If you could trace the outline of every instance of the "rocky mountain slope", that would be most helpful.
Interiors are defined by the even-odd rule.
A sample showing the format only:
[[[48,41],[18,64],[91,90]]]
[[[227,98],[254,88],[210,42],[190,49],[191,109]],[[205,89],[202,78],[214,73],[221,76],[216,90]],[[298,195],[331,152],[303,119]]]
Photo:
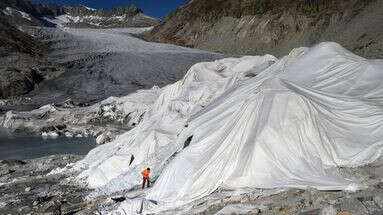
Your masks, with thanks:
[[[33,26],[54,26],[40,17],[44,14],[59,14],[61,13],[51,9],[47,6],[39,5],[34,5],[27,1],[17,0],[5,0],[0,2],[0,90],[0,99],[23,95],[34,89],[36,85],[44,79],[46,74],[59,70],[59,67],[51,64],[43,58],[47,50],[47,46],[25,32],[21,27],[26,25]]]
[[[64,13],[64,12],[59,6],[55,5],[51,5],[33,4],[29,1],[21,0],[4,0],[0,2],[0,16],[9,23],[15,26],[25,25],[42,26],[53,26],[52,24],[41,18],[44,16],[51,15],[55,14],[60,15]]]
[[[378,58],[383,56],[383,9],[383,1],[377,0],[364,1],[360,0],[288,0],[284,1],[262,0],[244,0],[240,1],[234,0],[193,0],[171,14],[146,37],[147,39],[220,52],[236,54],[272,54],[278,56],[283,56],[294,47],[309,46],[322,41],[335,41],[361,56]]]

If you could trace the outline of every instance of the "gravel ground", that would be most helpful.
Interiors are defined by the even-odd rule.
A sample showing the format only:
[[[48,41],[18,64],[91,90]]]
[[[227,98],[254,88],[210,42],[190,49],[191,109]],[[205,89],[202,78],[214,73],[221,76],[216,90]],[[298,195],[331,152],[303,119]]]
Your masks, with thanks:
[[[73,205],[83,202],[83,197],[85,197],[89,191],[85,188],[76,185],[71,181],[66,179],[72,175],[67,173],[49,174],[53,169],[64,167],[68,164],[75,162],[82,158],[81,156],[67,155],[56,155],[37,159],[21,161],[17,160],[0,160],[0,194],[0,214],[41,214],[45,213],[52,214],[57,214],[60,210],[68,212]]]

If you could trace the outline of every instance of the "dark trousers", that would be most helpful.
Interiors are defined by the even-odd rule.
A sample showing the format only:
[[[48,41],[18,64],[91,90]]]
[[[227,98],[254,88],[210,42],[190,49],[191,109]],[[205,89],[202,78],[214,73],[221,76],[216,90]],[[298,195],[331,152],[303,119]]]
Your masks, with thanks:
[[[147,183],[147,187],[150,187],[150,179],[145,177],[143,177],[142,189],[146,188],[145,187],[145,183]]]

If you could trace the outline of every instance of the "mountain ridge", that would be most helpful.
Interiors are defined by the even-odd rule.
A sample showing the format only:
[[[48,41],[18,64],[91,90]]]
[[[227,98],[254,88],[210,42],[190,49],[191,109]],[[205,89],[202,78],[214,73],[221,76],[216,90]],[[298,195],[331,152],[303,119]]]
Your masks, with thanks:
[[[109,9],[96,9],[87,7],[83,5],[79,5],[75,7],[64,7],[66,21],[62,24],[67,27],[78,28],[88,27],[93,28],[101,28],[136,27],[148,27],[156,25],[160,22],[158,19],[145,15],[141,9],[136,6],[132,4],[132,5],[125,7],[120,7]]]

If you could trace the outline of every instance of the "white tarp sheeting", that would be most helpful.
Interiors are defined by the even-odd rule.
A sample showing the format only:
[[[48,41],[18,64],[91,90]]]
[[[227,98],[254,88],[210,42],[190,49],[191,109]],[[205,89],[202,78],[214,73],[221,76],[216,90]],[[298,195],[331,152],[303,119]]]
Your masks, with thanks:
[[[204,109],[190,118],[188,127],[180,136],[178,141],[182,142],[187,136],[194,135],[190,146],[181,152],[164,170],[147,198],[176,205],[199,198],[209,194],[219,187],[238,188],[254,187],[261,188],[284,187],[304,187],[311,186],[320,189],[356,189],[355,184],[337,175],[335,167],[340,166],[355,167],[374,161],[382,155],[383,147],[383,60],[367,60],[355,55],[334,43],[322,43],[310,49],[301,48],[293,50],[290,54],[262,72],[258,76],[230,89]]]
[[[145,114],[144,119],[136,128],[121,136],[114,142],[95,149],[79,164],[88,169],[81,175],[90,185],[106,192],[128,189],[140,183],[139,171],[148,166],[154,169],[154,176],[160,175],[153,188],[146,198],[157,201],[161,204],[173,206],[186,203],[210,194],[219,187],[235,188],[315,187],[319,189],[355,189],[358,185],[337,175],[336,167],[341,166],[355,167],[374,161],[381,156],[383,147],[383,60],[367,60],[355,55],[334,43],[322,43],[312,48],[297,48],[279,61],[271,56],[257,57],[231,58],[209,63],[198,64],[189,71],[183,80],[162,89],[162,93],[153,105],[152,109]],[[193,135],[190,145],[183,150],[184,142]],[[129,167],[130,157],[133,153],[135,157],[134,163]],[[132,203],[121,204],[122,208],[132,208]],[[178,151],[177,155],[168,163],[169,158]]]
[[[120,136],[111,143],[100,146],[90,152],[87,157],[75,166],[80,169],[85,169],[79,177],[84,180],[91,187],[97,189],[94,195],[106,194],[138,186],[141,182],[140,172],[145,168],[149,167],[153,170],[152,179],[157,176],[172,155],[183,147],[183,143],[176,144],[177,137],[185,127],[187,121],[192,113],[201,109],[212,100],[220,95],[238,81],[248,79],[277,61],[275,57],[269,55],[252,57],[232,58],[194,65],[188,72],[182,80],[161,89],[149,90],[151,94],[158,93],[157,99],[153,102],[147,101],[147,96],[142,97],[145,91],[140,91],[125,98],[129,99],[128,105],[135,103],[135,109],[146,111],[141,123],[130,131]],[[134,161],[130,164],[132,156],[134,156]],[[123,97],[119,102],[125,103]],[[148,112],[148,105],[152,106]],[[139,107],[142,102],[143,108]],[[136,98],[136,102],[131,101]]]

